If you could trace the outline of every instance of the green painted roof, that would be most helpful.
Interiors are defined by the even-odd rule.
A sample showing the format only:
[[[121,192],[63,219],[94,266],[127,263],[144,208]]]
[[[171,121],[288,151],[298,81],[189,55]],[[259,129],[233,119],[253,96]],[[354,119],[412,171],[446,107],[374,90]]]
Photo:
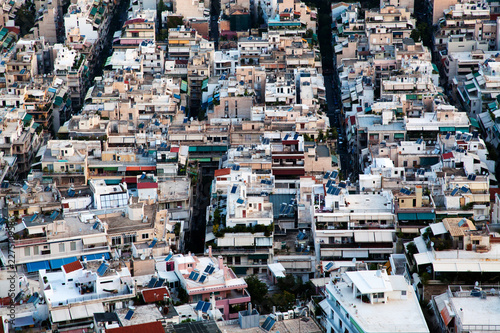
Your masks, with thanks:
[[[91,10],[90,15],[94,16],[97,12],[97,8],[95,7],[94,6]]]

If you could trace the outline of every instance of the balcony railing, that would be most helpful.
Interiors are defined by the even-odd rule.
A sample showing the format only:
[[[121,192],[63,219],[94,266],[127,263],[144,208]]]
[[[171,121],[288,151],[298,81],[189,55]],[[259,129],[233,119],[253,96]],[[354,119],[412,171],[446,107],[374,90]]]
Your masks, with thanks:
[[[14,240],[14,246],[17,247],[29,245],[46,243],[47,241],[47,237],[39,237],[35,238],[31,238],[25,239]]]

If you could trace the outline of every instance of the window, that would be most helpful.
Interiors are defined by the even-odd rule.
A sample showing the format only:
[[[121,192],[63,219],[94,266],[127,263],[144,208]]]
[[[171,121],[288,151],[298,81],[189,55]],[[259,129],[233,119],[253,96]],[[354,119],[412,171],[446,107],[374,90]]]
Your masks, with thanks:
[[[136,242],[136,235],[126,235],[122,238],[124,239],[124,244],[133,243],[131,242]]]
[[[26,256],[30,256],[30,247],[26,247],[24,250],[24,255]]]
[[[149,234],[147,232],[146,234],[142,234],[142,239],[146,239],[149,238]]]
[[[408,295],[407,294],[407,292],[408,291],[405,290],[401,291],[401,295],[404,296]]]
[[[34,255],[39,255],[39,246],[34,246]]]
[[[119,236],[115,236],[117,237],[112,237],[112,246],[119,245],[121,245],[121,237]]]
[[[76,251],[76,242],[71,242],[70,245],[70,250],[72,251]]]
[[[131,113],[127,114],[129,115],[129,120],[133,120],[133,114]]]
[[[472,244],[477,245],[481,244],[480,243],[480,240],[474,240],[473,239]]]
[[[60,243],[59,246],[59,252],[65,252],[65,245],[64,243]]]
[[[235,257],[234,260],[235,258],[235,263],[233,264],[237,265],[240,265],[241,263],[241,257]]]

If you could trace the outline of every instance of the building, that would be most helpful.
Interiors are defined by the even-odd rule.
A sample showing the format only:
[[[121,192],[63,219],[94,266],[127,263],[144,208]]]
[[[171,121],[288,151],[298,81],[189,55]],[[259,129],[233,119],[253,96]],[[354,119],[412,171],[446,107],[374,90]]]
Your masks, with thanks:
[[[215,294],[215,307],[220,310],[226,320],[238,318],[238,312],[233,308],[246,308],[246,304],[250,301],[250,296],[246,290],[247,285],[243,278],[238,278],[231,268],[224,264],[221,255],[217,258],[213,257],[209,246],[209,255],[205,257],[198,257],[190,255],[175,255],[173,259],[175,266],[175,272],[179,279],[181,286],[186,289],[189,298],[189,302],[194,303],[208,299]]]
[[[381,330],[385,332],[430,332],[428,328],[413,287],[409,285],[402,275],[388,275],[385,270],[366,270],[364,271],[353,271],[344,273],[337,283],[330,281],[325,287],[325,298],[320,304],[323,311],[322,323],[327,332],[347,331],[352,332],[377,332]]]

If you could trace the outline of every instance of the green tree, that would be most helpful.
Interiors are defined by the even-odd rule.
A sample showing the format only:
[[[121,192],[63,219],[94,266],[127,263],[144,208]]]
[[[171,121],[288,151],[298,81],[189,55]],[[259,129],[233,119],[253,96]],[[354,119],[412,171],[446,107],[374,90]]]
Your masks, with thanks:
[[[420,34],[420,33],[417,29],[413,29],[410,35],[410,39],[411,37],[415,42],[419,42],[421,37]]]
[[[178,295],[179,301],[183,304],[187,303],[189,301],[189,297],[186,290],[181,286],[178,289]]]
[[[251,300],[253,304],[262,304],[267,294],[268,290],[267,286],[264,282],[260,281],[256,275],[251,275],[245,278],[245,282],[247,283],[248,287],[247,289],[251,297]]]
[[[175,28],[178,26],[183,25],[183,16],[169,16],[167,22],[167,26],[170,30],[170,28]]]
[[[28,0],[23,4],[21,6],[17,12],[15,20],[15,25],[20,27],[20,33],[21,37],[29,33],[33,27],[35,23],[36,8],[32,1]]]
[[[279,293],[272,295],[271,300],[272,304],[277,307],[278,311],[286,311],[292,309],[295,303],[296,297],[292,293],[285,290]]]

